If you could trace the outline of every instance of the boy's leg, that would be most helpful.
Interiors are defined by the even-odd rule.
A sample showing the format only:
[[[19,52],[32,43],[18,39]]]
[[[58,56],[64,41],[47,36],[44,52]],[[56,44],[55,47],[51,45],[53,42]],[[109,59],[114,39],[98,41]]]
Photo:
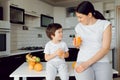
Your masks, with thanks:
[[[57,69],[53,63],[49,63],[49,61],[46,65],[46,80],[55,80],[56,75],[57,73]]]
[[[58,68],[58,70],[61,80],[69,80],[69,76],[68,67],[66,63],[62,63],[64,64],[60,64]]]

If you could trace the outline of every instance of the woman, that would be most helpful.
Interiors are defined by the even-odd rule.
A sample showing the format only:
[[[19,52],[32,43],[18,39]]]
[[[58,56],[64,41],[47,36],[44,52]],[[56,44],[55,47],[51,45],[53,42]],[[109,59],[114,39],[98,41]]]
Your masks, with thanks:
[[[109,21],[105,20],[104,16],[98,11],[95,10],[93,4],[88,1],[84,1],[80,3],[76,9],[76,15],[77,17],[79,22],[75,28],[75,31],[77,35],[81,37],[82,41],[82,44],[78,46],[74,43],[76,41],[73,41],[73,45],[77,48],[79,47],[80,49],[78,53],[77,62],[76,66],[75,67],[75,74],[76,80],[112,80],[112,66],[110,62],[109,61],[108,53],[110,49],[111,37],[111,25]]]

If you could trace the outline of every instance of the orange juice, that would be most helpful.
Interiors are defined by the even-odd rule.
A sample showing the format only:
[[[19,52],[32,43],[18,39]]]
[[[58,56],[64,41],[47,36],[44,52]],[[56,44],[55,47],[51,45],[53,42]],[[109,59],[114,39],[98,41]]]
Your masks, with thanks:
[[[81,37],[78,36],[74,38],[74,42],[75,46],[80,46],[82,42],[82,41]]]

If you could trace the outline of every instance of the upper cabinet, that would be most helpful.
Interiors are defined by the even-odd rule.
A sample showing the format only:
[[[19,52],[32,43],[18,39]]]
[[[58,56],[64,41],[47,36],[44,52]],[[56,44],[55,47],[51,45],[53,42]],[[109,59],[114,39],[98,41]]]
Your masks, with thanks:
[[[32,1],[34,0],[10,0],[10,5],[16,7],[25,9],[25,14],[33,16],[38,16],[38,15],[35,9],[36,5],[33,4],[35,3],[32,3],[36,0]],[[32,5],[33,5],[35,6],[31,6]]]
[[[75,8],[77,7],[70,7],[66,8],[66,17],[75,17]]]
[[[60,23],[63,27],[64,29],[66,27],[65,24],[66,13],[65,15],[66,12],[64,7],[54,7],[54,22],[56,23]]]
[[[70,7],[66,8],[66,17],[65,21],[66,25],[66,28],[74,28],[78,23],[78,22],[75,12],[75,8],[77,7]]]
[[[21,8],[25,7],[23,6],[24,0],[10,0],[10,5],[13,6]]]
[[[23,8],[25,9],[25,13],[26,15],[30,15],[36,17],[40,17],[39,10],[38,11],[39,5],[38,6],[39,2],[38,0],[24,0],[23,6],[25,6]]]
[[[9,14],[9,4],[8,0],[0,0],[0,8],[1,6],[0,12],[1,20],[9,21],[9,17],[10,19]],[[2,15],[2,13],[3,13],[3,14]]]
[[[104,9],[103,12],[104,10],[104,15],[106,19],[110,21],[113,27],[115,27],[115,2],[114,1],[112,2],[108,2],[104,3],[104,7],[103,5]]]

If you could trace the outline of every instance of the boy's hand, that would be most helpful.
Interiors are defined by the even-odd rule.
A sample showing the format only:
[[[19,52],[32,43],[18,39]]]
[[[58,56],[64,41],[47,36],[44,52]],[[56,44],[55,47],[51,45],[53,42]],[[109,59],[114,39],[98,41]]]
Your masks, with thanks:
[[[60,58],[64,58],[65,54],[63,50],[62,49],[58,49],[56,52],[57,54]]]

